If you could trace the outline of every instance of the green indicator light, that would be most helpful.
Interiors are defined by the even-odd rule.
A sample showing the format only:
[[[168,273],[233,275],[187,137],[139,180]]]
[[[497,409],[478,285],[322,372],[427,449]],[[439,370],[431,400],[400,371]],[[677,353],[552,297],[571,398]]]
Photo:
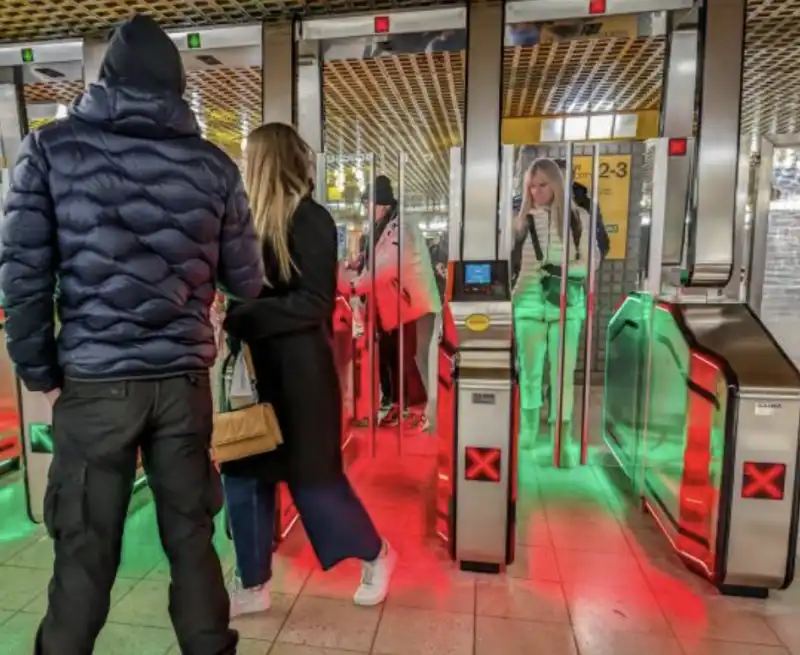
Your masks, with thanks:
[[[34,50],[31,48],[21,48],[21,58],[24,63],[32,63],[35,61]]]
[[[201,38],[199,33],[191,33],[187,35],[187,43],[189,49],[201,49]]]

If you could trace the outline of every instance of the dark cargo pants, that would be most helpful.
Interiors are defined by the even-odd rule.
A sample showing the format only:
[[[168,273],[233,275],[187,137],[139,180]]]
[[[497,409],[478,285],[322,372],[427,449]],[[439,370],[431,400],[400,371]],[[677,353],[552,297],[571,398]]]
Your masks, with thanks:
[[[155,501],[159,534],[171,567],[169,611],[183,655],[232,655],[236,652],[237,634],[229,629],[229,602],[218,557],[213,547],[214,515],[221,509],[221,484],[209,457],[213,409],[208,375],[198,373],[162,379],[94,382],[67,380],[53,411],[54,452],[45,500],[45,524],[54,541],[55,559],[47,613],[38,631],[36,651],[37,655],[90,655],[109,612],[110,594],[120,562],[123,531],[134,481],[139,447]]]

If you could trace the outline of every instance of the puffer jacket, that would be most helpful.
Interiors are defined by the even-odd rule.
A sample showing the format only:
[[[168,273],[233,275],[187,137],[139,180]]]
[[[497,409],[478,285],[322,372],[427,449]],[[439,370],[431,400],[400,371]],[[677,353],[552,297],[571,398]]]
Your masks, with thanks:
[[[0,235],[0,290],[4,295],[5,327],[8,352],[23,382],[32,392],[59,388],[64,377],[83,379],[152,378],[208,369],[215,360],[216,348],[209,312],[218,282],[237,297],[257,297],[263,286],[263,262],[239,170],[229,157],[202,138],[189,106],[178,93],[143,90],[105,81],[92,85],[70,110],[69,115],[26,136],[11,178]],[[53,330],[56,310],[60,324],[57,341]]]

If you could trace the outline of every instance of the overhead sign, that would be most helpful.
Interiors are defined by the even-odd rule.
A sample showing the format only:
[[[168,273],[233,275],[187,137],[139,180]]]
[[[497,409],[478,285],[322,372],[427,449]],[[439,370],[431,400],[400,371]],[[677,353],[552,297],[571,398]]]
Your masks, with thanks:
[[[626,259],[627,237],[630,197],[631,155],[607,155],[600,157],[599,203],[604,225],[609,238],[610,247],[606,260],[622,260]],[[589,156],[575,156],[573,160],[573,173],[575,182],[582,184],[591,192],[593,183],[593,158]]]

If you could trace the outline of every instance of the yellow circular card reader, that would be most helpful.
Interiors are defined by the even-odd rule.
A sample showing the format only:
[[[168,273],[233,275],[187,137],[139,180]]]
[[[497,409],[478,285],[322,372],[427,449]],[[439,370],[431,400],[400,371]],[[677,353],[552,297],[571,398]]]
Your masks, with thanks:
[[[468,329],[473,332],[485,332],[490,326],[491,322],[489,317],[484,314],[471,314],[465,319],[465,324]]]

